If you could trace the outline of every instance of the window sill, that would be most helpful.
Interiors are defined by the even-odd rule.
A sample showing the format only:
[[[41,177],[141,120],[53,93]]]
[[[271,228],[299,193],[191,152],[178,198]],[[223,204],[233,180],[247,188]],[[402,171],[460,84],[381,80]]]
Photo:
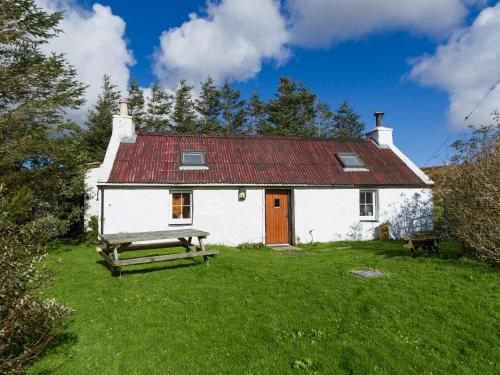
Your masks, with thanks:
[[[379,222],[379,220],[375,218],[367,218],[361,217],[359,220],[362,222]]]
[[[179,170],[207,170],[210,169],[206,166],[195,166],[197,165],[191,166],[185,165],[181,165],[180,167],[179,165]]]
[[[365,167],[344,167],[343,170],[345,172],[369,172],[369,169]]]
[[[169,222],[169,226],[189,225],[192,225],[192,220],[172,220]]]

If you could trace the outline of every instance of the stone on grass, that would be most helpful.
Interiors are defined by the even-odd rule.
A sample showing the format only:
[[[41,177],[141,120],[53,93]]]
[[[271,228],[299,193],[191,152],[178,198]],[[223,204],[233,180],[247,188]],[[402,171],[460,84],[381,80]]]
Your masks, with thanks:
[[[351,270],[353,271],[349,271],[352,273],[362,277],[378,277],[387,275],[384,272],[368,270]]]
[[[293,257],[302,256],[308,256],[309,254],[310,253],[302,250],[291,250],[289,251],[283,251],[279,252],[279,255],[284,256],[289,256]]]

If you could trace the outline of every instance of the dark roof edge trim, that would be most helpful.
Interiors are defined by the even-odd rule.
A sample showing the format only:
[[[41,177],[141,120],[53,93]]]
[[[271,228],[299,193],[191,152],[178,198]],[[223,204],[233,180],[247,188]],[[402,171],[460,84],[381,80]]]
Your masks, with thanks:
[[[222,187],[256,187],[265,188],[270,187],[274,188],[278,187],[289,188],[297,187],[316,188],[362,188],[366,187],[375,188],[431,188],[433,185],[421,184],[392,184],[378,185],[380,184],[365,185],[367,184],[359,185],[322,185],[300,184],[260,184],[238,183],[164,183],[166,182],[158,183],[142,183],[120,182],[98,182],[97,186],[119,186],[124,187],[128,186],[143,187]]]

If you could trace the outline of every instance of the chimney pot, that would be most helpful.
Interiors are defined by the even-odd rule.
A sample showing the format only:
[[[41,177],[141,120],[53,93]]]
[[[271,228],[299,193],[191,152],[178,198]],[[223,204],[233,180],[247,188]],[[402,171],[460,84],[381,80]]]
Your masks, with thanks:
[[[384,112],[380,111],[378,111],[374,113],[374,115],[376,119],[376,127],[383,127],[383,120]]]
[[[119,106],[120,116],[129,116],[128,111],[128,101],[124,99],[121,99],[119,102]]]

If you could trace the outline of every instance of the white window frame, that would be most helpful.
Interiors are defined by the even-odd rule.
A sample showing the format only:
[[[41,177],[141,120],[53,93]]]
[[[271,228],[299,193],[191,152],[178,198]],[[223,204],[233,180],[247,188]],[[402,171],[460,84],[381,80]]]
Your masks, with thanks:
[[[337,158],[344,168],[345,169],[351,169],[349,168],[356,169],[362,169],[362,168],[366,169],[366,165],[364,162],[357,153],[353,152],[338,152],[340,153],[336,153]],[[347,165],[345,164],[345,160],[342,160],[343,157],[350,157],[348,156],[354,157],[359,161],[359,165]]]
[[[184,190],[175,190],[169,192],[170,199],[169,210],[170,208],[169,219],[169,224],[176,225],[189,225],[193,223],[194,206],[193,201],[193,193],[192,191]],[[190,218],[174,218],[173,215],[173,194],[189,194],[190,196]],[[182,215],[182,211],[181,209],[181,213]]]
[[[181,166],[188,167],[202,167],[206,166],[206,156],[204,151],[192,150],[182,150],[181,153]],[[184,159],[184,156],[189,154],[196,155],[201,155],[202,160],[202,164],[190,163],[186,163]]]
[[[375,190],[364,189],[359,191],[358,198],[358,210],[359,216],[361,221],[377,221],[378,219],[378,192],[379,191]],[[373,208],[373,215],[367,216],[362,216],[361,213],[361,194],[364,193],[370,193],[372,194]]]

